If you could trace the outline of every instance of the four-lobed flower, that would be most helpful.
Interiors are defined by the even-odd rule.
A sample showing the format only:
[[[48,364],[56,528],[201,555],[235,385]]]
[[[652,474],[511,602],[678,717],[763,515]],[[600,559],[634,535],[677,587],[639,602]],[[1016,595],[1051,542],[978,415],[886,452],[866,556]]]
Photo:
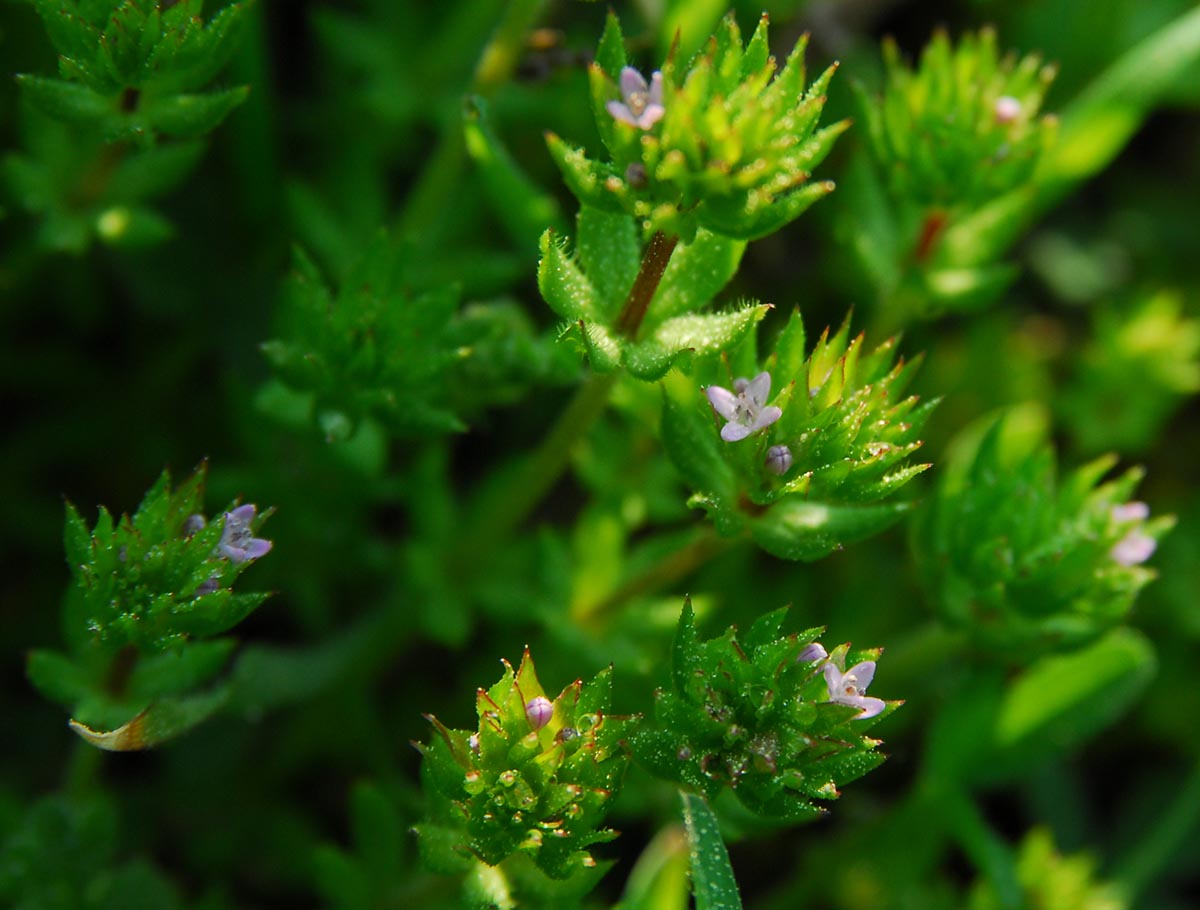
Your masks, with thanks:
[[[715,412],[727,421],[720,434],[726,442],[739,441],[777,421],[783,414],[779,407],[766,405],[771,388],[771,376],[764,370],[751,379],[739,378],[734,381],[733,391],[715,385],[707,386],[706,394]]]
[[[615,120],[625,123],[640,130],[649,130],[662,118],[665,112],[663,104],[663,80],[661,71],[653,72],[649,86],[644,77],[634,67],[624,66],[621,71],[619,83],[622,97],[620,101],[614,99],[607,102],[606,108]]]

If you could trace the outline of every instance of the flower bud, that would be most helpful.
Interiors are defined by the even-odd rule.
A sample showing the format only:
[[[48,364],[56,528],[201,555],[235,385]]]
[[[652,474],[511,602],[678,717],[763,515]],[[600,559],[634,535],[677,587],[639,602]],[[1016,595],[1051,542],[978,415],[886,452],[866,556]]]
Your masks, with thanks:
[[[553,704],[543,696],[537,696],[527,703],[525,709],[526,717],[534,730],[540,730],[549,722],[553,714]]]
[[[784,445],[771,446],[767,451],[765,463],[767,469],[778,475],[783,475],[790,469],[793,463],[793,457],[790,448]]]

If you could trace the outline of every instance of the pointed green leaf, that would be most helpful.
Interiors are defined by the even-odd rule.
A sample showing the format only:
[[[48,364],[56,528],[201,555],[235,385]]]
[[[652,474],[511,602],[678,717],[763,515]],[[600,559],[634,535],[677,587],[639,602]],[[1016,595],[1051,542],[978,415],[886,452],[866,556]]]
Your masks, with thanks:
[[[687,833],[691,865],[692,887],[696,910],[741,910],[742,905],[738,888],[716,817],[703,796],[682,791],[683,819]]]
[[[72,709],[89,694],[94,683],[90,675],[82,667],[69,657],[58,652],[40,649],[29,652],[26,668],[27,677],[36,689],[46,698],[68,709]]]
[[[135,751],[161,744],[182,735],[209,718],[225,705],[229,692],[228,687],[221,687],[205,694],[183,698],[166,699],[151,706],[123,725],[111,731],[97,731],[73,719],[69,725],[80,737],[98,748],[108,751]]]
[[[996,723],[996,741],[1002,747],[1063,750],[1083,741],[1116,720],[1145,690],[1154,677],[1157,663],[1152,645],[1136,630],[1123,628],[1114,630],[1098,642],[1073,653],[1047,657],[1031,667],[1009,688],[1002,701]]]
[[[244,102],[249,95],[250,87],[244,86],[218,92],[203,94],[180,94],[168,96],[145,106],[141,112],[149,125],[159,132],[180,138],[193,138],[207,134],[217,127],[233,109]]]
[[[751,305],[721,313],[683,315],[664,321],[654,332],[654,340],[668,350],[674,352],[689,351],[699,356],[718,353],[733,346],[762,319],[771,308],[768,304]]]
[[[549,150],[569,189],[581,203],[605,210],[618,213],[623,211],[622,200],[626,191],[624,183],[609,166],[588,159],[582,150],[572,148],[555,135],[549,132],[546,138]]]
[[[69,123],[84,125],[93,125],[113,114],[116,109],[116,103],[114,97],[102,95],[82,85],[57,79],[28,75],[17,75],[17,81],[25,95],[37,106],[51,116]]]
[[[613,213],[582,204],[577,221],[577,245],[579,258],[588,277],[597,290],[606,316],[613,317],[620,309],[638,273],[641,259],[641,250],[636,224],[632,217],[623,213]]]
[[[601,302],[594,287],[566,251],[565,242],[556,239],[552,231],[548,230],[542,234],[540,243],[541,255],[538,270],[538,288],[547,304],[561,317],[570,321],[581,319],[592,321],[600,319],[602,312]]]
[[[797,497],[788,497],[773,504],[765,515],[751,520],[749,526],[755,542],[768,552],[785,559],[810,561],[821,558],[849,544],[881,532],[899,519],[910,506],[906,503],[865,506],[842,506],[806,501]]]
[[[720,438],[718,428],[706,402],[701,406],[700,397],[704,393],[681,375],[677,385],[683,389],[691,389],[693,397],[680,404],[673,395],[665,395],[662,422],[663,443],[668,455],[693,490],[713,492],[722,499],[732,499],[736,486],[733,470],[725,460],[721,446],[726,445]]]
[[[697,310],[708,304],[725,286],[736,272],[746,246],[745,242],[700,229],[692,243],[676,245],[660,284],[650,304],[644,325],[648,330],[672,317]]]
[[[546,227],[562,228],[562,214],[556,199],[542,191],[517,163],[496,135],[490,124],[485,99],[474,95],[464,103],[463,128],[466,148],[481,177],[485,193],[493,211],[516,244],[532,248]]]

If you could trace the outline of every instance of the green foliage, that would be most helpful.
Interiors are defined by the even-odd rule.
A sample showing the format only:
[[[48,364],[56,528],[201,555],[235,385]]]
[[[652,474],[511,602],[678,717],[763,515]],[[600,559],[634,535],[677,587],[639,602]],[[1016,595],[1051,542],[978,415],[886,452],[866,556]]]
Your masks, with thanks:
[[[821,163],[849,122],[816,129],[834,67],[830,67],[805,91],[804,40],[798,41],[779,74],[768,48],[767,19],[764,15],[749,42],[744,42],[734,16],[726,16],[701,52],[688,64],[672,53],[662,67],[661,119],[637,125],[615,115],[611,105],[630,101],[619,87],[627,60],[617,16],[610,15],[590,75],[593,113],[610,160],[596,161],[552,134],[548,138],[551,152],[569,187],[584,205],[631,214],[648,230],[691,240],[699,227],[732,238],[748,240],[778,231],[834,188],[832,182],[808,183],[812,171]]]
[[[644,253],[648,260],[659,260],[662,276],[641,317],[630,323],[642,256],[634,218],[583,205],[578,218],[577,250],[575,256],[549,231],[542,235],[538,282],[544,300],[565,321],[560,338],[585,354],[594,372],[609,373],[622,367],[639,380],[658,381],[675,366],[687,366],[693,358],[720,353],[745,337],[770,309],[763,304],[743,303],[720,313],[694,312],[707,305],[734,275],[746,244],[700,229],[690,244],[671,247],[656,237]]]
[[[870,150],[898,204],[929,212],[941,210],[949,214],[970,211],[1029,182],[1044,150],[1053,142],[1055,119],[1038,116],[1055,71],[1034,54],[1020,59],[1013,53],[1001,58],[993,29],[963,35],[954,47],[945,31],[937,31],[924,49],[916,69],[906,66],[894,41],[885,39],[882,50],[888,83],[877,101],[860,88],[859,97]]]
[[[115,518],[102,506],[96,526],[90,530],[73,504],[66,507],[65,547],[74,582],[66,597],[64,622],[69,654],[41,650],[30,653],[27,669],[30,680],[50,699],[71,709],[79,734],[106,749],[140,748],[174,737],[212,714],[225,700],[222,690],[192,696],[191,692],[212,680],[228,662],[234,641],[218,637],[239,623],[267,598],[267,594],[233,592],[234,582],[271,545],[251,538],[266,515],[256,516],[254,506],[231,507],[208,525],[203,521],[203,497],[206,465],[202,465],[174,490],[165,471],[132,515]],[[121,728],[108,738],[89,729],[93,725]]]
[[[894,42],[884,41],[883,52],[887,83],[878,99],[860,85],[857,92],[871,161],[857,167],[851,192],[859,209],[871,212],[859,222],[871,227],[856,232],[854,251],[890,304],[908,315],[979,307],[991,302],[1012,281],[1013,269],[995,263],[1003,248],[995,240],[1020,214],[1042,157],[1054,141],[1057,119],[1038,116],[1054,71],[1036,56],[1000,56],[993,30],[964,35],[955,47],[945,32],[938,31],[926,47],[916,70],[905,65]]]
[[[330,907],[340,910],[363,910],[370,907],[403,907],[404,893],[415,874],[405,855],[406,840],[396,808],[382,791],[372,783],[358,783],[351,793],[351,820],[354,848],[351,853],[328,844],[318,847],[313,853],[313,868],[316,884]]]
[[[198,94],[225,65],[237,43],[250,3],[230,3],[204,23],[200,18],[201,0],[182,0],[165,8],[151,0],[124,0],[93,4],[74,0],[37,0],[35,6],[59,55],[60,80],[25,75],[19,79],[28,98],[53,117],[88,128],[107,141],[130,140],[150,143],[159,135],[187,138],[202,135],[214,129],[248,95],[248,87]]]
[[[1113,449],[1124,452],[1139,452],[1147,448],[1185,397],[1200,391],[1200,322],[1184,317],[1180,297],[1166,291],[1143,298],[1127,310],[1111,308],[1096,313],[1093,339],[1080,353],[1073,376],[1058,404],[1062,419],[1085,451],[1095,452]]]
[[[249,86],[203,91],[232,56],[252,3],[228,3],[205,23],[200,18],[201,0],[187,0],[167,5],[154,0],[115,0],[95,3],[82,0],[36,0],[34,5],[59,56],[59,79],[25,73],[16,77],[30,109],[22,127],[29,153],[8,155],[2,177],[16,203],[40,219],[39,242],[45,249],[81,252],[94,240],[116,248],[158,245],[172,235],[171,224],[145,202],[179,184],[197,164],[204,147],[198,140],[212,132],[249,95]]]
[[[1017,873],[1022,892],[1021,906],[1030,910],[1058,910],[1065,907],[1074,910],[1126,910],[1129,904],[1116,885],[1097,880],[1095,859],[1087,854],[1062,855],[1056,848],[1052,834],[1042,827],[1031,831],[1021,843],[1017,863]],[[981,881],[972,891],[968,910],[1000,910],[1006,905],[987,882]]]
[[[864,336],[849,339],[849,320],[831,337],[826,329],[806,359],[803,323],[795,310],[762,367],[771,377],[772,396],[765,404],[783,411],[777,420],[746,438],[728,442],[718,431],[721,418],[689,378],[672,377],[667,381],[662,426],[664,446],[694,493],[689,504],[706,509],[722,535],[749,534],[764,550],[786,559],[812,560],[880,531],[899,518],[908,505],[883,502],[929,465],[906,463],[921,444],[918,434],[936,402],[919,403],[917,396],[902,397],[920,361],[895,362],[895,338],[864,354]],[[729,375],[752,375],[759,369],[753,338],[719,362],[712,358],[695,371],[707,391],[730,382]],[[787,447],[789,462],[782,473],[770,466],[768,455],[777,446]]]
[[[742,905],[737,885],[716,817],[703,797],[683,791],[683,814],[688,837],[691,875],[697,910],[741,910]]]
[[[450,390],[446,376],[457,360],[469,353],[455,344],[448,327],[459,301],[452,287],[424,293],[413,293],[406,282],[407,252],[381,234],[334,295],[325,284],[313,262],[297,250],[294,270],[286,289],[285,338],[265,342],[262,349],[282,380],[293,388],[311,395],[310,417],[329,441],[348,439],[367,416],[383,422],[391,432],[402,437],[458,430],[463,426],[448,405]]]
[[[812,801],[837,799],[839,787],[877,767],[885,757],[873,750],[879,742],[862,735],[870,721],[856,719],[860,709],[833,701],[821,669],[825,661],[798,658],[823,630],[816,628],[785,636],[781,631],[787,608],[761,616],[743,637],[733,628],[715,639],[700,641],[691,604],[686,602],[681,615],[672,654],[670,688],[656,692],[654,725],[637,732],[631,743],[635,756],[657,776],[684,784],[711,799],[728,787],[749,810],[767,818],[792,822],[813,819],[825,811]],[[834,650],[828,660],[838,667],[878,657],[879,651],[856,652],[852,660],[845,644]]]
[[[418,827],[423,855],[435,869],[462,869],[472,855],[488,866],[497,866],[522,853],[550,878],[593,883],[596,861],[588,851],[592,845],[614,839],[616,832],[601,826],[629,762],[622,743],[632,719],[608,714],[612,671],[604,671],[586,685],[579,680],[566,687],[553,701],[553,713],[543,725],[536,727],[530,703],[545,697],[528,650],[515,674],[506,661],[502,680],[477,696],[478,731],[451,730],[431,716],[436,732],[430,744],[420,746],[423,755],[422,776],[430,803],[429,820]]]
[[[118,820],[113,806],[106,799],[74,799],[63,796],[53,796],[34,802],[18,825],[0,845],[0,898],[14,910],[105,910],[116,906],[133,910],[176,910],[183,905],[175,888],[155,867],[145,860],[120,857],[118,850]]]
[[[965,433],[943,473],[936,495],[918,517],[914,532],[925,584],[936,609],[948,623],[967,631],[980,642],[1021,660],[1046,649],[1067,648],[1089,641],[1126,617],[1139,591],[1156,575],[1142,564],[1153,551],[1155,542],[1175,523],[1170,515],[1147,520],[1145,504],[1129,502],[1143,473],[1133,468],[1113,480],[1101,482],[1116,463],[1116,456],[1097,459],[1058,480],[1054,450],[1043,440],[1044,429],[1038,416],[1016,410]]]

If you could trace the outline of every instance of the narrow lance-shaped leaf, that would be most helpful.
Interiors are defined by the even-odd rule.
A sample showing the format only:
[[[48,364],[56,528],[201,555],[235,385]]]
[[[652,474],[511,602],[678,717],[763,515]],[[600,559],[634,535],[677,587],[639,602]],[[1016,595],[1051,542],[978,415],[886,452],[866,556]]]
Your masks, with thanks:
[[[703,796],[681,791],[684,824],[687,832],[691,863],[692,887],[696,910],[741,910],[742,905],[738,888],[716,817]]]

